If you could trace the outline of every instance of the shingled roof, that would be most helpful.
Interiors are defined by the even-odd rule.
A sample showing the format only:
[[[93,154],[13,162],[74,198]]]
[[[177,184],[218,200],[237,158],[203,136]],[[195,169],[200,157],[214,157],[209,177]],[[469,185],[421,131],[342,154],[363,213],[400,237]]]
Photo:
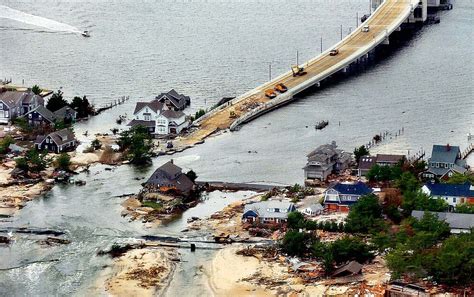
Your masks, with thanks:
[[[177,93],[174,89],[172,89],[168,92],[159,94],[156,98],[156,100],[164,101],[165,99],[169,99],[172,104],[178,109],[183,109],[185,106],[190,104],[190,97],[182,94]]]
[[[140,111],[145,107],[147,107],[154,111],[155,113],[158,111],[163,109],[163,104],[157,100],[152,100],[154,101],[146,102],[137,102],[136,105],[134,112],[134,114],[135,114]]]
[[[40,105],[41,106],[39,106],[25,114],[25,116],[26,116],[31,113],[35,112],[42,116],[45,119],[52,123],[56,120],[56,118],[55,114],[45,107]]]
[[[335,184],[332,188],[342,194],[351,195],[360,195],[360,196],[369,194],[373,192],[373,190],[364,183],[360,181],[354,184],[343,183],[339,183]]]

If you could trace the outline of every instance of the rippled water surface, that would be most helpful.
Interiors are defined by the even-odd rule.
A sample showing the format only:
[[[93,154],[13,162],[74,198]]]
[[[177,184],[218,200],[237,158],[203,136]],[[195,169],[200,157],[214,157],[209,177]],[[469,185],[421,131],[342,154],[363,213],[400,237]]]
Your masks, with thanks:
[[[284,72],[295,60],[298,49],[300,62],[319,54],[321,36],[324,49],[340,40],[340,24],[344,35],[356,26],[356,17],[368,12],[368,1],[129,1],[0,1],[0,78],[12,77],[15,83],[36,84],[54,89],[61,88],[68,97],[85,94],[97,107],[125,95],[131,96],[129,102],[75,127],[76,131],[104,132],[113,127],[119,114],[132,113],[135,101],[152,99],[156,94],[173,88],[192,97],[192,110],[210,107],[222,97],[239,95],[268,79],[268,66],[271,62],[273,75]],[[467,133],[474,133],[473,70],[473,1],[456,1],[454,10],[441,13],[441,24],[425,27],[392,55],[363,72],[318,91],[306,94],[291,104],[262,117],[234,133],[226,133],[173,157],[178,165],[195,170],[201,179],[242,182],[263,181],[286,183],[302,182],[306,153],[318,145],[336,140],[343,149],[350,150],[369,141],[375,133],[388,130],[393,133],[404,127],[404,134],[388,140],[375,150],[412,154],[422,148],[429,151],[433,143],[467,146]],[[177,234],[185,225],[185,219],[191,215],[206,215],[249,193],[213,193],[205,203],[164,228],[149,229],[120,217],[121,199],[114,196],[137,191],[142,181],[134,177],[148,177],[157,166],[167,161],[170,157],[158,157],[150,168],[122,167],[106,172],[103,166],[92,167],[91,174],[80,176],[88,182],[84,187],[56,187],[47,195],[30,203],[14,218],[0,222],[0,228],[12,226],[42,227],[65,230],[72,244],[56,248],[40,248],[31,237],[21,237],[11,248],[0,248],[0,269],[22,266],[12,270],[0,271],[0,295],[17,296],[83,294],[106,261],[95,256],[95,251],[113,242],[148,234]],[[195,258],[185,253],[187,264],[179,268],[168,295],[205,294],[205,282],[196,269],[212,256],[212,252],[204,252]],[[331,124],[321,132],[311,127],[323,118]],[[90,30],[92,38],[83,38],[76,31]]]

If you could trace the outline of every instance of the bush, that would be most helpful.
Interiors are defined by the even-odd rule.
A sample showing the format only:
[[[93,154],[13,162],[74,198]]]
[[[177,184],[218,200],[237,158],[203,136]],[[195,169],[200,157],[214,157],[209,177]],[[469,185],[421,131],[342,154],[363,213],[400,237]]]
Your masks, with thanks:
[[[61,153],[56,159],[56,164],[55,164],[57,169],[66,170],[66,171],[69,170],[69,166],[71,165],[70,159],[71,160],[70,156],[66,153]]]
[[[295,229],[304,228],[305,224],[305,219],[302,213],[295,211],[288,214],[287,223],[287,227],[290,229]]]

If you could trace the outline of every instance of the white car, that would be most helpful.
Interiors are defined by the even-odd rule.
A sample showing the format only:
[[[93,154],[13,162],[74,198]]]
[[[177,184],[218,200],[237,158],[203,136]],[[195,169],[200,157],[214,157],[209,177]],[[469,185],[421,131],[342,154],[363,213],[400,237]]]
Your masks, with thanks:
[[[362,28],[362,32],[369,32],[369,26],[367,25]]]

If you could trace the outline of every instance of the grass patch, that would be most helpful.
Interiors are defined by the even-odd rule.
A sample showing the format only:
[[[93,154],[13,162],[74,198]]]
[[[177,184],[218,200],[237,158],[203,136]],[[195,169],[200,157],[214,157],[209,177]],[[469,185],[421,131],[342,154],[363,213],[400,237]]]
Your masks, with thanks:
[[[156,210],[158,210],[162,208],[163,207],[161,203],[159,203],[152,201],[143,201],[142,204],[143,207],[150,207]]]

